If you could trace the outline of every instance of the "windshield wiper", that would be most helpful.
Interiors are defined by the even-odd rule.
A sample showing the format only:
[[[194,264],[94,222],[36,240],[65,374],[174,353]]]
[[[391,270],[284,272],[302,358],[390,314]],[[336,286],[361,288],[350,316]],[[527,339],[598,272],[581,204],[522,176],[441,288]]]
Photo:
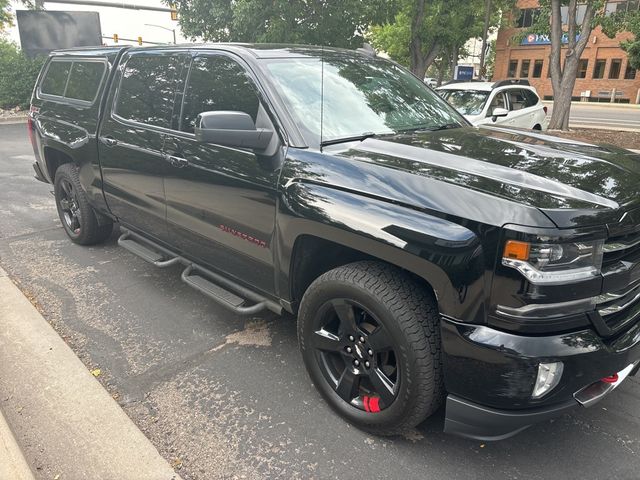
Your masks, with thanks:
[[[453,129],[462,127],[462,125],[454,123],[451,123],[433,127],[419,127],[401,130],[396,133],[402,134],[422,132],[427,132],[438,131],[442,130]]]
[[[322,141],[320,145],[322,147],[344,143],[359,141],[363,141],[369,138],[378,136],[378,134],[371,132],[366,132],[362,134],[354,136],[345,137],[334,139]]]
[[[455,123],[448,123],[450,124],[446,124],[432,128],[428,129],[431,131],[438,131],[452,129],[459,128],[463,127],[459,124]]]

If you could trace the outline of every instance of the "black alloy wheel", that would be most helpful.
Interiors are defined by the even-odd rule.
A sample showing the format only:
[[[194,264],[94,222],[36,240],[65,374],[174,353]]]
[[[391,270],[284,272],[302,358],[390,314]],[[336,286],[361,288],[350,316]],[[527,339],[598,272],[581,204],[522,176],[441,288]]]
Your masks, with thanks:
[[[444,384],[442,375],[439,315],[434,296],[428,287],[418,282],[407,273],[390,265],[373,261],[362,261],[338,267],[318,277],[307,289],[302,299],[298,314],[298,340],[305,365],[313,383],[327,403],[342,417],[363,430],[380,435],[391,435],[403,433],[417,425],[438,409],[444,398]]]
[[[375,413],[379,412],[392,404],[396,398],[398,383],[400,379],[396,356],[390,337],[383,324],[375,316],[359,303],[349,299],[335,299],[326,302],[317,312],[314,321],[314,334],[310,341],[310,346],[314,349],[321,372],[327,381],[344,401],[363,411]]]
[[[58,167],[55,173],[54,192],[59,217],[66,233],[73,242],[82,245],[90,245],[102,242],[109,237],[113,229],[113,223],[111,219],[98,212],[92,207],[82,186],[79,179],[79,171],[77,166],[71,163],[67,163]]]
[[[70,235],[79,236],[81,232],[82,215],[74,187],[68,179],[64,178],[60,181],[61,194],[60,192],[59,204],[60,205],[62,219],[67,230]]]

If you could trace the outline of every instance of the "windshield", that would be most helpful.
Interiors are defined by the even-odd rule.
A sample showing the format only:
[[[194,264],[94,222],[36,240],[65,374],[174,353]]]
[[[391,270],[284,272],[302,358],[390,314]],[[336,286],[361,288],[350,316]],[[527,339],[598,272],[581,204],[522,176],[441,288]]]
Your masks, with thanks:
[[[285,58],[263,60],[284,102],[309,144],[319,144],[322,123],[322,142],[365,135],[381,135],[423,129],[453,128],[466,125],[465,120],[435,93],[412,75],[388,61],[357,56],[331,53],[325,56],[324,66],[319,58]],[[324,102],[321,106],[321,93],[324,89]]]
[[[490,92],[483,91],[461,90],[440,90],[439,92],[442,96],[445,99],[461,113],[464,115],[478,115],[482,113],[486,102]]]

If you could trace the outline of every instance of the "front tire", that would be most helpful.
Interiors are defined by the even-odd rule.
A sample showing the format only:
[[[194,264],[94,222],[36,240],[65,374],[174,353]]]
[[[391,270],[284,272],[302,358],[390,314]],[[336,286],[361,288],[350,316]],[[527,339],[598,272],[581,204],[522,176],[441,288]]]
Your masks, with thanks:
[[[110,220],[94,210],[80,184],[77,165],[70,163],[62,164],[55,172],[54,191],[57,209],[62,225],[70,239],[74,242],[81,245],[91,245],[102,242],[110,236],[114,225]]]
[[[366,261],[346,265],[327,272],[313,282],[302,299],[298,319],[298,335],[301,352],[311,379],[323,397],[338,414],[359,428],[378,435],[391,435],[400,434],[416,426],[437,410],[444,397],[441,360],[441,348],[438,311],[433,294],[402,271],[382,263]]]

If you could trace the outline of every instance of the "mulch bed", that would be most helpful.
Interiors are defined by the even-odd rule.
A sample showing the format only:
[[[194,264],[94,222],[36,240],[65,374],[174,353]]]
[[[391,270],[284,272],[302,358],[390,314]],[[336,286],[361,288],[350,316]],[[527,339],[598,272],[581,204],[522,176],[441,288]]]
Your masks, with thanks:
[[[640,150],[640,132],[631,132],[608,130],[584,129],[573,129],[569,132],[557,131],[549,131],[548,133],[552,135],[578,140],[590,143],[603,144],[612,144],[623,148],[635,150]]]

